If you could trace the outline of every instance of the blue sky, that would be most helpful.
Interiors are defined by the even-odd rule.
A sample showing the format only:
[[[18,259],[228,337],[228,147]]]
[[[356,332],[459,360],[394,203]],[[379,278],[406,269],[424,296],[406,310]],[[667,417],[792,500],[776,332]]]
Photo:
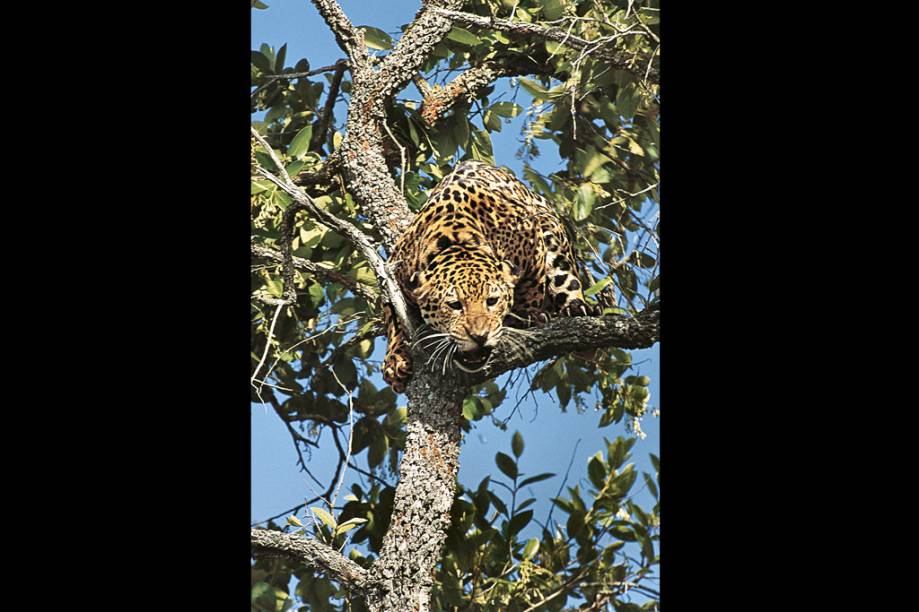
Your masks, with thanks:
[[[476,423],[463,442],[459,481],[469,487],[474,487],[487,475],[497,473],[493,458],[496,452],[510,453],[510,438],[517,429],[524,436],[526,448],[521,460],[521,470],[529,475],[552,471],[559,476],[530,486],[527,491],[538,500],[534,508],[536,517],[544,521],[551,505],[548,499],[555,496],[575,446],[580,439],[567,486],[573,486],[581,477],[582,491],[588,485],[586,468],[589,457],[606,448],[603,439],[626,434],[624,422],[597,429],[600,414],[591,411],[579,415],[570,405],[568,412],[562,413],[555,396],[536,392],[534,399],[524,401],[503,432],[486,419]],[[251,407],[252,427],[252,464],[251,513],[253,522],[264,519],[314,496],[315,484],[297,469],[294,448],[287,430],[270,408],[255,404]],[[343,56],[326,26],[311,3],[305,0],[264,0],[270,9],[252,11],[252,49],[265,42],[276,49],[287,42],[287,65],[292,66],[298,59],[307,58],[313,68],[331,64]],[[364,0],[339,0],[342,8],[355,25],[373,25],[398,38],[399,26],[410,21],[420,6],[419,0],[398,0],[371,2]],[[498,164],[510,167],[522,178],[522,162],[515,158],[522,116],[492,136],[495,157]],[[637,441],[632,451],[632,460],[638,470],[653,473],[647,453],[659,454],[659,420],[649,414],[641,424],[648,437]],[[633,352],[634,372],[652,377],[650,407],[660,409],[659,374],[659,344],[652,348]],[[322,480],[328,481],[334,472],[337,454],[329,439],[324,437],[327,444],[312,453],[309,469]],[[560,169],[561,163],[553,146],[543,146],[541,156],[532,162],[534,168],[545,174]],[[505,419],[515,403],[516,390],[511,390],[496,417]],[[377,338],[373,359],[382,359],[385,338]],[[634,500],[644,508],[652,504],[650,495],[643,491]],[[351,471],[346,477],[343,492],[360,477]],[[401,93],[400,97],[418,98],[412,88]],[[517,101],[525,107],[530,100],[522,91]],[[524,532],[524,537],[534,536],[535,521]],[[384,384],[378,375],[371,380],[379,387]],[[366,468],[365,452],[359,458],[359,465]],[[552,518],[564,520],[564,513],[555,512]],[[637,490],[644,485],[640,477],[635,486]],[[405,397],[400,395],[399,404],[404,405]]]

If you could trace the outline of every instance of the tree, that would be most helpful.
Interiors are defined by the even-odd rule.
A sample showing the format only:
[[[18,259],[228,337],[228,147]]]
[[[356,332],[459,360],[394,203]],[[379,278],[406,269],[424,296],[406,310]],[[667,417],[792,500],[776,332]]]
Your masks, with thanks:
[[[372,26],[355,27],[334,0],[312,0],[345,56],[333,65],[312,68],[306,58],[286,67],[286,48],[252,51],[252,111],[266,114],[252,125],[252,225],[253,401],[268,403],[287,426],[299,453],[308,452],[322,429],[330,430],[340,457],[334,478],[320,495],[293,510],[310,507],[312,525],[290,516],[287,526],[252,530],[254,609],[289,609],[289,582],[296,577],[296,594],[312,609],[395,610],[561,610],[572,604],[584,609],[657,609],[657,591],[646,581],[657,562],[659,508],[642,509],[629,498],[639,475],[627,462],[634,437],[616,437],[588,463],[589,489],[573,486],[553,501],[567,522],[546,522],[538,539],[519,537],[534,514],[518,496],[523,487],[550,475],[521,476],[525,443],[520,433],[495,457],[499,473],[470,489],[457,483],[460,440],[473,422],[493,415],[507,395],[494,381],[500,374],[535,367],[531,388],[554,392],[562,405],[584,406],[593,397],[602,411],[600,427],[625,421],[635,427],[648,406],[648,377],[630,375],[630,349],[653,346],[659,339],[658,265],[659,245],[656,220],[645,213],[659,197],[658,3],[654,1],[520,0],[427,0],[397,39]],[[502,120],[526,113],[521,151],[525,180],[567,216],[582,259],[597,282],[586,292],[590,299],[614,286],[620,302],[597,317],[558,318],[531,330],[525,342],[501,341],[486,371],[471,376],[449,369],[418,368],[407,389],[408,408],[398,408],[394,392],[369,380],[379,367],[369,360],[381,329],[381,305],[391,303],[404,328],[414,330],[419,322],[395,286],[385,258],[427,195],[458,159],[473,158],[494,163],[490,134],[502,130]],[[549,144],[556,145],[565,167],[545,177],[528,165]],[[355,485],[338,507],[343,473],[358,469],[374,484],[367,491]],[[500,90],[528,93],[533,99],[527,108],[501,97]],[[418,103],[395,97],[413,82],[422,98]],[[385,463],[400,475],[395,489],[380,475]],[[657,499],[657,474],[643,474],[644,483]],[[352,459],[365,450],[371,471],[361,470]],[[426,361],[423,345],[414,348],[416,364]],[[343,106],[344,128],[336,130],[336,115]],[[350,539],[348,557],[340,552]]]

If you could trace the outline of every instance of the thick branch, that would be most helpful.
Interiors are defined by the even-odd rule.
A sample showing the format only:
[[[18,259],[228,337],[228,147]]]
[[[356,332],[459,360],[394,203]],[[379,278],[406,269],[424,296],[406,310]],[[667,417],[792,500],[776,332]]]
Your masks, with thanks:
[[[386,163],[383,146],[386,107],[394,94],[404,88],[428,57],[435,45],[439,43],[451,28],[450,20],[433,12],[437,8],[460,8],[465,0],[428,0],[400,39],[392,53],[382,60],[379,72],[372,70],[368,64],[356,65],[352,62],[352,87],[345,138],[341,148],[349,190],[362,207],[380,234],[385,248],[391,253],[397,239],[414,218]]]
[[[426,93],[421,106],[420,113],[427,124],[431,126],[457,102],[462,99],[470,100],[475,98],[479,90],[486,87],[498,78],[514,73],[513,69],[498,62],[487,61],[463,72],[444,87],[435,87]]]
[[[472,100],[478,97],[479,92],[497,79],[506,76],[516,76],[528,74],[552,74],[551,68],[545,63],[539,63],[526,56],[508,55],[501,55],[478,64],[466,70],[443,87],[429,87],[422,91],[424,98],[421,106],[420,113],[427,124],[432,125],[461,99]]]
[[[339,46],[348,56],[351,62],[352,70],[369,64],[367,51],[363,32],[355,27],[341,9],[336,0],[311,0],[334,35]]]
[[[660,340],[660,312],[657,306],[652,306],[633,317],[618,315],[609,315],[601,317],[582,317],[558,318],[543,326],[526,330],[526,337],[510,339],[506,338],[499,343],[484,370],[468,377],[468,384],[478,384],[514,368],[525,367],[533,363],[556,356],[588,349],[610,347],[633,349],[650,347]]]
[[[438,11],[449,11],[462,8],[465,0],[428,0],[422,9],[400,38],[393,51],[383,61],[379,76],[381,86],[378,92],[381,101],[384,102],[407,85],[428,58],[432,50],[452,28],[452,21]]]
[[[571,34],[562,28],[554,27],[477,15],[461,11],[438,8],[432,8],[433,11],[458,23],[471,26],[487,28],[512,34],[536,36],[557,42],[578,50],[585,50],[591,55],[608,61],[614,67],[631,73],[640,80],[645,76],[632,68],[625,53],[615,48],[615,41],[622,35],[616,35],[595,40],[587,40]],[[648,71],[648,80],[657,84],[659,75],[657,70],[653,68]]]
[[[283,555],[307,566],[322,569],[329,573],[330,577],[356,589],[367,590],[367,571],[325,544],[298,536],[276,531],[257,529],[251,529],[251,542],[253,555],[257,556],[266,554]]]

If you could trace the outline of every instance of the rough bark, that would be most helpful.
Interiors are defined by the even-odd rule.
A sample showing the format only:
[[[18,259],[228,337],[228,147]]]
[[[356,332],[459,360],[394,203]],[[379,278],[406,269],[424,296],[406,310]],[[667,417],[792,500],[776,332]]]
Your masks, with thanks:
[[[301,563],[308,567],[315,567],[326,571],[346,585],[362,590],[367,587],[367,571],[328,546],[317,541],[276,531],[257,529],[252,529],[250,537],[253,555],[282,555]]]
[[[660,340],[660,309],[656,305],[646,309],[634,317],[619,315],[610,315],[599,317],[586,316],[556,319],[541,327],[532,329],[523,342],[505,338],[499,343],[484,370],[463,380],[467,384],[478,384],[512,369],[528,366],[538,361],[561,355],[595,348],[614,347],[629,349],[649,348]]]
[[[497,62],[486,61],[465,71],[443,87],[434,87],[425,94],[420,111],[422,117],[428,125],[432,125],[442,116],[460,99],[471,99],[475,97],[478,91],[486,87],[498,78],[515,73],[512,68]]]
[[[381,554],[370,570],[370,581],[376,586],[368,598],[369,609],[390,611],[415,610],[423,612],[429,610],[429,595],[433,582],[433,571],[440,558],[450,520],[450,511],[455,493],[461,437],[461,404],[468,390],[450,376],[444,377],[426,372],[412,378],[407,390],[409,400],[406,448],[400,464],[400,477],[395,496],[391,522],[383,543]]]
[[[387,166],[382,143],[385,136],[384,124],[387,105],[393,95],[409,82],[435,46],[451,29],[451,20],[435,13],[436,8],[460,8],[464,0],[429,0],[419,14],[400,39],[392,53],[382,60],[378,73],[367,63],[351,62],[352,90],[345,135],[342,147],[345,176],[349,185],[349,189],[380,233],[386,250],[390,252],[398,237],[406,229],[414,217]]]

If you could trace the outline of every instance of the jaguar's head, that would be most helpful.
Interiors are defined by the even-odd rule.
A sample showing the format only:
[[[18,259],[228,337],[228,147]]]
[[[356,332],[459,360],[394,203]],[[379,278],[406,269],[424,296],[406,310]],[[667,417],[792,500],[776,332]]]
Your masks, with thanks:
[[[456,366],[467,372],[476,372],[482,369],[501,336],[503,320],[512,307],[514,286],[517,280],[516,272],[508,262],[499,260],[489,250],[456,245],[442,251],[433,257],[425,270],[413,275],[410,282],[413,295],[425,322],[431,328],[429,348],[440,342],[453,341],[455,348],[445,347],[444,360],[451,357]]]

